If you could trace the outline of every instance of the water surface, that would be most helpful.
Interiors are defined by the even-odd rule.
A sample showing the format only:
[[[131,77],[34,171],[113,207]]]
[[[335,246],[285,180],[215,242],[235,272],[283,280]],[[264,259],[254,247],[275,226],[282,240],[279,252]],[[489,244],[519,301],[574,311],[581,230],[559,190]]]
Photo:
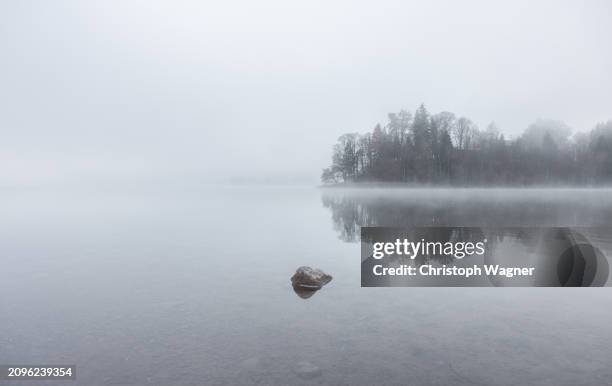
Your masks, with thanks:
[[[0,226],[0,300],[2,327],[0,338],[0,364],[77,364],[77,385],[151,384],[156,385],[326,384],[345,385],[397,384],[434,385],[513,385],[518,384],[567,385],[607,384],[612,378],[612,292],[606,288],[360,288],[359,226],[457,225],[482,226],[591,226],[612,225],[612,193],[606,190],[579,190],[417,189],[321,190],[313,188],[278,188],[218,187],[147,192],[41,191],[3,192]],[[318,267],[335,276],[333,281],[309,299],[303,300],[292,291],[289,278],[300,264]],[[304,380],[298,369],[300,361],[320,368],[320,374]],[[612,235],[598,234],[598,243],[610,244]]]

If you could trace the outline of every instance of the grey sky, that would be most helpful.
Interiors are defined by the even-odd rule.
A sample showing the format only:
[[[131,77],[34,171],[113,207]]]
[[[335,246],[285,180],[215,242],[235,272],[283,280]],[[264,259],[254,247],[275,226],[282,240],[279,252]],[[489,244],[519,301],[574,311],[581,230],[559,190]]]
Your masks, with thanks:
[[[378,122],[385,122],[386,114],[406,107],[412,111],[423,101],[432,112],[447,110],[472,118],[481,128],[494,119],[505,133],[516,135],[537,117],[563,120],[576,130],[590,129],[596,122],[612,118],[612,28],[610,23],[611,1],[421,1],[417,2],[397,1],[174,1],[34,2],[14,0],[0,2],[0,131],[0,184],[63,180],[74,176],[106,177],[195,176],[208,180],[266,175],[278,178],[290,176],[314,182],[329,159],[331,145],[342,132],[368,130]]]

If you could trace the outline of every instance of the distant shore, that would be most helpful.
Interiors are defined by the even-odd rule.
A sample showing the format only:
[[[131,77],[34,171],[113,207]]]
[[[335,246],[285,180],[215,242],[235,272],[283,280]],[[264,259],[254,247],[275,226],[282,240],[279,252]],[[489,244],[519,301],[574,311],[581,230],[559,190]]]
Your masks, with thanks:
[[[318,185],[318,188],[325,189],[336,189],[334,188],[347,189],[355,188],[362,189],[374,189],[387,188],[394,189],[398,188],[419,189],[526,189],[524,190],[534,189],[612,189],[612,185],[585,185],[547,184],[519,185],[464,185],[442,184],[427,184],[413,183],[391,182],[339,182],[341,183],[325,184]]]

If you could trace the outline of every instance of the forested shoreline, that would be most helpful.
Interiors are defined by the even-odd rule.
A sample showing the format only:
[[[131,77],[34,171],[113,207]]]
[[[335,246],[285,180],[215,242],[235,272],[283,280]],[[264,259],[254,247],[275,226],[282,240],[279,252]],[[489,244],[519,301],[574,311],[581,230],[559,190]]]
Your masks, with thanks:
[[[538,120],[527,127],[521,135],[514,139],[507,139],[493,121],[482,131],[470,119],[447,112],[430,114],[422,104],[413,115],[405,110],[388,114],[388,122],[384,125],[377,124],[372,131],[364,134],[350,133],[342,135],[333,147],[332,164],[323,170],[321,178],[324,184],[376,183],[381,182],[447,185],[541,185],[552,184],[575,185],[601,185],[612,183],[612,121],[597,124],[591,131],[572,133],[571,129],[561,121],[547,120]]]

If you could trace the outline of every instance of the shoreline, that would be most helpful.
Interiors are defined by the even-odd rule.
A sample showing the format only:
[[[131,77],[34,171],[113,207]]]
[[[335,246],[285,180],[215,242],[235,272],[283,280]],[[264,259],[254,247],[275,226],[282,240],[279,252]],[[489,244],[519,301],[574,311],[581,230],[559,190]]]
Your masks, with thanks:
[[[323,184],[317,185],[317,188],[324,189],[399,189],[422,190],[514,190],[612,190],[612,185],[587,185],[583,186],[575,185],[556,185],[552,184],[548,185],[459,185],[437,184],[392,183],[365,182],[361,183],[347,183]]]

